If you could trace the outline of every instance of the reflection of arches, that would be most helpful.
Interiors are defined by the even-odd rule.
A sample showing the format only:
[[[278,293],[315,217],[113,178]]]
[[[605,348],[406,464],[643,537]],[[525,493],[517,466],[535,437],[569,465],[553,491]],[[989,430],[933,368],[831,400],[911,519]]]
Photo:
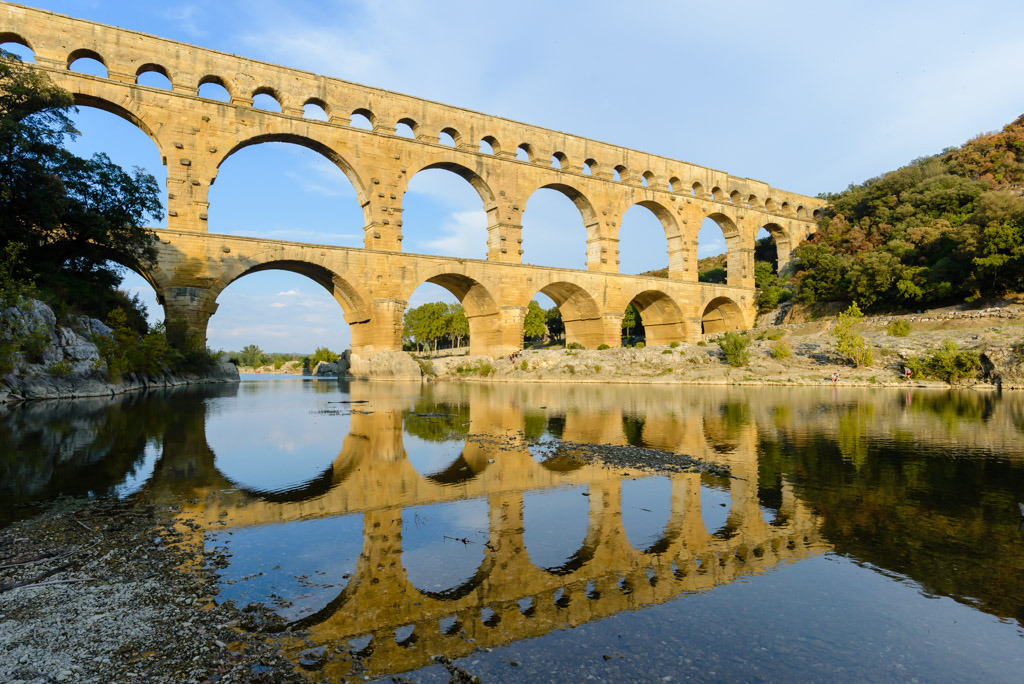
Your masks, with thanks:
[[[565,329],[565,344],[577,342],[587,349],[594,349],[604,342],[603,318],[596,301],[587,291],[577,285],[567,282],[555,282],[542,287],[539,292],[551,298],[559,309]]]
[[[524,550],[532,565],[550,574],[561,576],[572,574],[592,560],[600,544],[601,532],[599,521],[600,516],[594,512],[594,507],[603,505],[601,493],[573,486],[553,491],[536,491],[523,493],[522,502],[523,527],[522,538]],[[579,544],[571,554],[565,556],[565,551],[575,546],[575,540],[582,538]],[[550,520],[558,520],[560,524],[552,526]]]
[[[363,208],[364,216],[367,226],[371,221],[369,202],[366,196],[365,186],[355,170],[342,156],[325,144],[317,140],[299,135],[287,133],[269,133],[254,136],[238,143],[219,159],[217,166],[218,170],[228,158],[245,148],[263,143],[276,142],[290,143],[304,147],[322,155],[331,161],[344,173],[355,189],[359,205]]]
[[[443,287],[456,297],[462,305],[469,323],[470,335],[470,355],[488,355],[493,347],[501,346],[501,331],[499,310],[495,300],[486,286],[471,277],[457,273],[446,273],[442,272],[428,277],[422,280]],[[422,283],[416,283],[411,289],[405,292],[403,297],[407,302],[414,291]]]
[[[733,300],[727,297],[717,297],[707,304],[702,314],[702,334],[717,334],[732,330],[744,329],[744,321],[741,309]]]
[[[487,506],[487,501],[479,499],[465,499],[453,502],[405,507],[402,511],[402,526],[400,563],[406,580],[419,594],[438,600],[456,600],[467,596],[482,585],[493,571],[496,555],[490,543],[490,538],[495,530],[494,511],[490,511],[491,520],[487,528],[487,537],[479,536],[481,524],[488,524],[478,518]],[[442,583],[454,580],[460,583],[442,588]],[[473,536],[473,543],[460,543],[461,539]],[[445,545],[446,553],[437,553],[441,545]],[[468,566],[474,569],[471,573],[466,572]]]
[[[654,290],[648,290],[639,293],[630,302],[638,310],[645,331],[646,343],[650,345],[665,345],[687,339],[685,322],[682,311],[676,302],[666,293]]]
[[[489,465],[487,461],[474,463],[467,459],[465,451],[447,467],[434,473],[426,475],[426,479],[442,485],[451,485],[463,483],[473,479]]]

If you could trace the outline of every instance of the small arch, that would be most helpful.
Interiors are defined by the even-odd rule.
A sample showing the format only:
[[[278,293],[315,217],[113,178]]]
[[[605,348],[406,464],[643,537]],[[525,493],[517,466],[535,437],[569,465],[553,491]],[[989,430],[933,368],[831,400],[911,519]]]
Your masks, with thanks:
[[[376,117],[373,112],[365,108],[357,108],[350,113],[349,127],[367,130],[373,130],[376,123]]]
[[[26,48],[34,53],[34,50],[28,40],[19,34],[8,31],[0,31],[0,45],[7,44],[11,44],[20,46]]]
[[[324,100],[317,98],[308,98],[303,105],[303,112],[302,117],[307,119],[321,121],[329,121],[329,116],[328,105]]]
[[[229,102],[231,98],[231,92],[226,83],[221,77],[214,75],[206,75],[199,80],[197,88],[197,95],[201,98],[225,102]]]
[[[559,281],[544,286],[538,291],[551,299],[559,309],[565,330],[565,341],[567,345],[574,342],[580,344],[586,349],[595,349],[604,342],[604,334],[603,317],[594,297],[580,286],[569,282]]]
[[[585,175],[592,175],[596,173],[598,169],[598,165],[596,161],[592,158],[588,158],[583,162],[581,171]]]
[[[746,202],[747,207],[754,208],[760,208],[760,203],[758,197],[754,194],[750,194],[747,199]]]
[[[104,78],[108,78],[108,68],[104,60],[97,52],[87,49],[78,49],[69,54],[67,60],[67,69],[74,72],[97,76]]]
[[[516,159],[523,161],[533,162],[535,158],[533,147],[527,143],[522,143],[517,147],[516,154]]]
[[[627,166],[621,165],[616,165],[613,169],[613,179],[621,182],[625,182],[628,180],[628,176],[629,172]]]
[[[455,147],[458,147],[461,140],[461,134],[454,128],[450,127],[446,127],[440,131],[438,142],[443,145]]]
[[[672,176],[667,183],[669,192],[677,193],[681,191],[683,186],[681,180],[677,177]]]
[[[790,205],[787,201],[783,201],[780,207],[781,213],[785,215],[791,215],[791,209]]]
[[[694,182],[691,187],[691,195],[698,197],[704,197],[705,195],[704,186],[699,182]]]
[[[742,202],[742,196],[740,192],[735,190],[730,193],[729,198],[730,203],[736,205],[740,205]]]
[[[486,154],[497,155],[501,153],[501,147],[500,145],[494,136],[487,135],[481,139],[479,151]]]
[[[140,85],[167,90],[171,90],[172,86],[172,81],[168,72],[164,66],[153,63],[148,63],[139,67],[136,72],[136,83]]]
[[[643,173],[641,177],[641,186],[646,187],[653,187],[656,181],[654,173],[648,170]]]
[[[720,187],[716,185],[711,189],[710,196],[712,200],[719,201],[725,201],[725,196],[724,192]]]
[[[409,117],[405,117],[398,120],[396,123],[395,135],[397,136],[415,139],[419,129],[419,124],[413,119]]]
[[[18,35],[11,33],[4,33],[0,32],[0,49],[25,63],[35,63],[35,54],[31,47]]]
[[[555,152],[552,156],[551,167],[559,169],[568,169],[569,165],[568,157],[562,152]]]
[[[812,218],[817,219],[821,218],[821,210],[817,209],[815,209],[812,213]]]
[[[279,96],[276,90],[270,87],[265,86],[261,86],[254,91],[252,97],[252,108],[281,113],[282,109]]]
[[[639,313],[645,336],[647,345],[665,345],[687,339],[685,322],[682,310],[672,297],[665,293],[657,290],[646,290],[637,294],[630,302]]]
[[[800,218],[806,218],[806,210],[804,206],[800,205],[796,208],[796,216]]]
[[[718,334],[733,330],[740,330],[744,328],[744,321],[741,309],[733,300],[727,297],[717,297],[706,305],[702,314],[702,331],[704,335]]]

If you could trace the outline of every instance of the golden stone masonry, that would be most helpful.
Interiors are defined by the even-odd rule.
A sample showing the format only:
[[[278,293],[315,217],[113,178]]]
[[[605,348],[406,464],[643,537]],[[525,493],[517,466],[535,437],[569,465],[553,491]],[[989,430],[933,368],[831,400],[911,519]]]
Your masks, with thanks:
[[[461,300],[470,323],[471,353],[497,356],[521,348],[523,320],[530,300],[541,291],[558,304],[565,322],[567,343],[619,346],[622,314],[631,301],[640,312],[649,345],[696,339],[702,334],[751,327],[754,315],[754,241],[759,228],[765,227],[777,241],[780,269],[788,261],[790,250],[813,232],[822,200],[777,190],[760,181],[472,111],[0,1],[0,43],[15,42],[34,50],[35,66],[72,94],[77,105],[100,108],[134,123],[154,141],[167,168],[167,229],[159,229],[158,261],[142,275],[154,286],[168,321],[181,321],[204,338],[220,292],[240,277],[259,270],[280,269],[307,275],[333,294],[351,328],[353,354],[360,358],[401,349],[403,316],[410,294],[425,281],[444,286]],[[364,249],[209,234],[207,228],[208,191],[225,159],[246,146],[273,141],[296,143],[324,155],[342,170],[355,187],[364,215]],[[466,179],[478,193],[488,216],[486,261],[402,253],[402,200],[410,179],[422,169],[446,169]],[[564,193],[578,207],[587,230],[587,270],[522,265],[521,214],[530,196],[541,187]],[[621,218],[637,203],[653,212],[663,225],[668,243],[668,279],[618,274]],[[722,227],[728,250],[728,284],[697,283],[697,234],[705,217]],[[70,64],[86,56],[106,66],[106,79],[69,71]],[[137,84],[139,75],[153,71],[165,75],[173,85],[170,91]],[[228,103],[198,97],[200,85],[218,83],[231,95]],[[280,104],[281,112],[254,109],[253,96],[268,94]],[[305,104],[316,104],[328,114],[327,122],[302,117]],[[374,127],[371,131],[349,125],[353,115],[364,115]],[[416,137],[396,136],[397,124],[408,124]],[[455,146],[440,143],[441,133],[451,137]],[[521,148],[530,161],[515,158]]]

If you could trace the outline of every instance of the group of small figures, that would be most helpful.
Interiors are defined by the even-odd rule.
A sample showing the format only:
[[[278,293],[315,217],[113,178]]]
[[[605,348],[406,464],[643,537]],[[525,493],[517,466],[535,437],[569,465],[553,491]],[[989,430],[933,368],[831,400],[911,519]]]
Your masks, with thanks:
[[[911,378],[913,371],[907,366],[903,366],[903,376],[905,380],[909,382]],[[838,383],[840,377],[838,372],[833,372],[830,378],[832,383],[834,384]]]

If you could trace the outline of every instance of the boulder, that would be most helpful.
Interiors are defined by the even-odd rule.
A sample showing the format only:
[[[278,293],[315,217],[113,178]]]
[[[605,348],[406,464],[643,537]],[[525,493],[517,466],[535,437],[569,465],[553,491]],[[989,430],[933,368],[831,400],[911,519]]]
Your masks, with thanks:
[[[316,364],[312,371],[312,376],[317,377],[322,377],[329,376],[336,377],[338,374],[338,368],[336,363],[321,361]]]
[[[349,373],[356,377],[418,379],[422,377],[422,370],[416,360],[407,352],[382,352],[374,353],[370,358],[364,358],[354,355],[349,356],[351,364]]]

